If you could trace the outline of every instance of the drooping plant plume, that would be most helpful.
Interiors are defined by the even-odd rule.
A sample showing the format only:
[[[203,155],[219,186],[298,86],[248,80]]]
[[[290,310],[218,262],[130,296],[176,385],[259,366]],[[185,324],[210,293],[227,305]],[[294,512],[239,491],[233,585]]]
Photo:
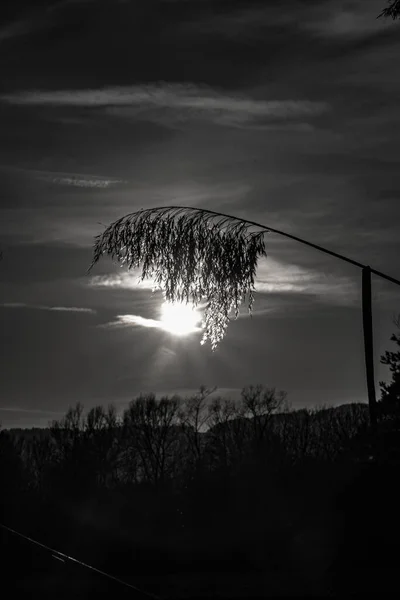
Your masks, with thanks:
[[[204,334],[201,344],[209,340],[214,350],[224,336],[232,311],[237,319],[240,305],[247,297],[250,315],[254,299],[254,281],[259,256],[266,256],[264,234],[268,229],[255,230],[248,221],[203,209],[187,207],[156,207],[131,213],[110,224],[95,240],[93,260],[89,271],[104,253],[131,269],[141,268],[140,280],[149,279],[154,280],[154,289],[162,289],[166,301],[192,303],[196,306],[202,302],[206,303],[203,321]]]
[[[382,16],[386,18],[391,18],[395,20],[400,18],[400,0],[388,0],[388,2],[389,6],[382,11],[378,16],[378,18],[382,17]]]

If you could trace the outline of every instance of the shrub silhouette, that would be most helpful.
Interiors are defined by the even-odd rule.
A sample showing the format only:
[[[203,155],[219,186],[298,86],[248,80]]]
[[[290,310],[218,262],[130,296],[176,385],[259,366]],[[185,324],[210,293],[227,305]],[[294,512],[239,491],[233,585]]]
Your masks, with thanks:
[[[400,336],[393,333],[390,339],[399,347],[399,351],[395,352],[391,351],[385,351],[380,360],[381,363],[388,366],[391,373],[392,379],[390,383],[380,382],[381,392],[381,400],[379,404],[381,418],[391,420],[398,427],[400,423]],[[393,321],[397,328],[400,329],[400,315]]]

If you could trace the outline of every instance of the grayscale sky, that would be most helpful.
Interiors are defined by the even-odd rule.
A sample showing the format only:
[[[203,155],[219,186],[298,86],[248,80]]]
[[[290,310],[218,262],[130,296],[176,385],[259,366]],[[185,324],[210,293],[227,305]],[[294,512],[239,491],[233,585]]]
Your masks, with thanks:
[[[201,333],[179,338],[157,327],[144,326],[159,318],[162,295],[136,283],[136,277],[105,259],[87,276],[94,236],[115,219],[142,207],[178,204],[209,208],[263,223],[314,242],[399,278],[400,172],[398,154],[400,131],[398,59],[400,48],[400,23],[376,18],[385,5],[384,0],[287,0],[283,2],[219,0],[78,0],[23,2],[15,0],[0,18],[0,240],[4,254],[0,267],[0,420],[4,426],[43,426],[80,400],[86,407],[113,402],[121,409],[139,392],[188,393],[203,384],[235,396],[244,385],[259,383],[287,391],[292,406],[337,404],[366,400],[361,311],[361,273],[357,268],[275,235],[266,236],[268,258],[259,263],[253,319],[244,313],[232,324],[216,352],[200,344]],[[376,381],[389,377],[378,358],[390,345],[393,315],[399,313],[400,289],[373,276]]]

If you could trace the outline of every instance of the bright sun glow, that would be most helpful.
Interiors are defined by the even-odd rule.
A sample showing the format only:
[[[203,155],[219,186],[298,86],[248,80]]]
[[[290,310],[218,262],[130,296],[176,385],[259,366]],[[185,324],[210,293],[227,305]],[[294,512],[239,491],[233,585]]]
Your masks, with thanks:
[[[201,319],[201,315],[192,304],[163,302],[161,309],[161,323],[163,329],[177,336],[183,336],[201,330],[199,326]]]

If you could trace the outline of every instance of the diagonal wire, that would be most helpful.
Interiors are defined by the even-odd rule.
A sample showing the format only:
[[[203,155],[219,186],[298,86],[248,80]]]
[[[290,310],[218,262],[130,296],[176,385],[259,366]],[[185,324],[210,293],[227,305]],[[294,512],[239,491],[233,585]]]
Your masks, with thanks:
[[[50,551],[53,555],[53,557],[63,562],[68,561],[72,562],[114,581],[131,589],[141,594],[145,597],[151,598],[153,600],[162,600],[159,596],[142,590],[114,576],[104,572],[73,557],[69,556],[23,534],[1,523],[0,522],[0,527],[28,541],[33,544]]]

